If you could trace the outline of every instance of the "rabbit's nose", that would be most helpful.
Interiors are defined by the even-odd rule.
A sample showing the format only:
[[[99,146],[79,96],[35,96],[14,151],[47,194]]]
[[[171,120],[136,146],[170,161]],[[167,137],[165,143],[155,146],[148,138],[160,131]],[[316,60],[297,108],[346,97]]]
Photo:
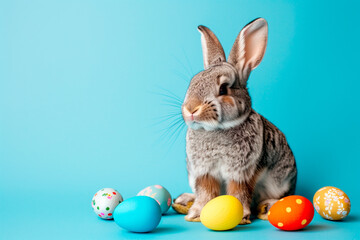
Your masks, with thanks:
[[[191,99],[189,99],[183,108],[183,116],[185,121],[194,121],[194,117],[195,117],[201,114],[201,111],[202,103],[200,100],[193,98]]]
[[[189,113],[193,114],[197,112],[201,107],[202,102],[198,99],[196,98],[193,98],[189,99],[185,106]]]

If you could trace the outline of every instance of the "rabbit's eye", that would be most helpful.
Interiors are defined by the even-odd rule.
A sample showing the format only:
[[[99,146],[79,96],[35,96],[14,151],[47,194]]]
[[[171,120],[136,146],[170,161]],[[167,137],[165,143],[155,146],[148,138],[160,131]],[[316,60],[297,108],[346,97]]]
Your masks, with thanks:
[[[228,93],[228,84],[227,83],[223,83],[220,87],[219,91],[219,95],[227,95]]]

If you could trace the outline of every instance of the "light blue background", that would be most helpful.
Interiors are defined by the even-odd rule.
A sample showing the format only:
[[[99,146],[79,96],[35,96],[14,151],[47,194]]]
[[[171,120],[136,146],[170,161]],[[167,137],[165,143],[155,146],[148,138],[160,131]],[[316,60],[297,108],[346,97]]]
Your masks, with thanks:
[[[44,1],[0,1],[0,159],[1,239],[118,239],[122,238],[205,239],[233,238],[251,239],[257,237],[273,239],[298,238],[336,238],[359,239],[360,198],[359,183],[360,110],[359,105],[359,46],[360,29],[358,21],[359,5],[356,1],[135,1],[84,1],[80,0]],[[265,17],[269,23],[269,36],[267,52],[261,64],[250,76],[249,87],[255,110],[264,115],[285,133],[296,157],[299,173],[297,193],[311,199],[317,189],[329,185],[339,187],[348,194],[352,202],[352,211],[345,222],[331,222],[323,220],[317,215],[307,230],[293,233],[279,232],[267,222],[257,220],[251,225],[238,227],[233,231],[222,233],[210,232],[200,224],[184,222],[183,216],[172,215],[164,217],[155,233],[139,235],[129,233],[117,227],[113,221],[100,221],[92,211],[90,203],[93,193],[104,187],[114,187],[127,199],[145,187],[154,184],[164,185],[174,197],[189,189],[186,175],[184,129],[177,131],[170,127],[173,121],[165,116],[181,109],[168,97],[172,93],[182,99],[192,75],[202,70],[202,57],[199,34],[196,28],[200,24],[208,26],[218,35],[227,55],[240,29],[255,17]]]

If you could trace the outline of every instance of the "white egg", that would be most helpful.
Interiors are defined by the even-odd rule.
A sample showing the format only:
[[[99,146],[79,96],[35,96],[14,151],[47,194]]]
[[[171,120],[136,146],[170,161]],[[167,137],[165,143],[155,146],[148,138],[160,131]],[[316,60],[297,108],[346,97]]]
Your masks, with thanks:
[[[103,219],[113,219],[113,212],[116,207],[123,201],[123,199],[120,193],[114,189],[112,188],[104,188],[100,190],[94,195],[94,196],[91,204],[95,213],[100,217]]]

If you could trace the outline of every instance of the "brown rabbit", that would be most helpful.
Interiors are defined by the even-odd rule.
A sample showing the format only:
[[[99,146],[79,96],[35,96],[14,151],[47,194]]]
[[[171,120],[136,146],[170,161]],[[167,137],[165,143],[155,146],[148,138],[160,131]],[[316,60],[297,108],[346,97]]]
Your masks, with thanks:
[[[244,211],[244,216],[241,224],[250,224],[251,206],[258,206],[258,218],[267,219],[267,211],[276,201],[285,196],[294,194],[296,184],[297,172],[295,159],[283,133],[271,123],[252,109],[251,100],[247,87],[247,81],[251,71],[258,66],[264,55],[267,42],[268,26],[265,19],[259,18],[246,25],[239,34],[232,48],[227,62],[222,46],[212,31],[203,25],[198,27],[201,37],[205,70],[195,75],[192,79],[182,106],[183,117],[188,127],[186,138],[187,166],[189,182],[194,194],[184,193],[174,200],[173,206],[175,210],[187,214],[185,218],[188,221],[200,221],[200,213],[204,205],[210,200],[220,195],[223,188],[226,194],[232,195],[239,199],[243,205]]]

